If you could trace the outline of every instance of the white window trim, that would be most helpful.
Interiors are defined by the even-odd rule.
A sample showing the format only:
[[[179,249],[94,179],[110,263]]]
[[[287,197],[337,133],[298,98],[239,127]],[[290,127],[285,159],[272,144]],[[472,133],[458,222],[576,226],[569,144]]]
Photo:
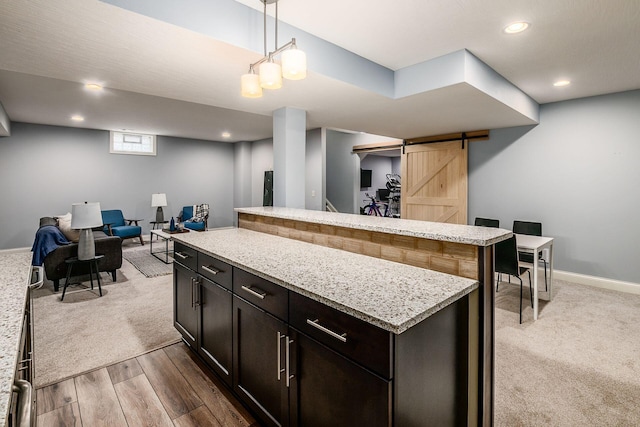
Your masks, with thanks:
[[[136,132],[110,131],[109,146],[110,153],[113,154],[139,155],[156,156],[157,154],[157,148],[156,135],[136,133]],[[114,134],[124,134],[133,135],[146,136],[151,137],[153,150],[152,152],[130,151],[116,150],[114,147]]]

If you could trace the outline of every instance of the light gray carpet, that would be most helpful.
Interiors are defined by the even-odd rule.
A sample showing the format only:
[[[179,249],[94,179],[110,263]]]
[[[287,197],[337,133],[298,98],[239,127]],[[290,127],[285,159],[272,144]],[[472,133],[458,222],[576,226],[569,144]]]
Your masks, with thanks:
[[[555,281],[557,293],[552,302],[543,303],[538,320],[533,323],[528,290],[524,291],[523,325],[519,325],[518,314],[519,285],[501,285],[496,300],[496,426],[640,426],[640,296],[595,288],[566,282]]]
[[[170,264],[166,264],[151,254],[148,246],[144,246],[139,248],[133,248],[123,251],[123,258],[134,266],[140,272],[147,277],[156,277],[164,275],[172,274],[172,258],[169,257]],[[158,250],[155,246],[154,248],[154,252]],[[164,257],[164,254],[159,254],[159,256]],[[157,245],[163,247],[165,245]]]
[[[60,301],[60,293],[53,293],[52,283],[46,280],[44,288],[34,292],[35,378],[34,382],[37,387],[57,382],[62,379],[121,361],[178,341],[180,336],[173,325],[173,305],[172,276],[167,275],[154,278],[146,278],[128,262],[123,262],[122,268],[117,273],[117,281],[112,283],[110,275],[102,272],[103,296],[99,298],[97,286],[94,291],[83,290],[78,286],[69,286],[64,301]]]

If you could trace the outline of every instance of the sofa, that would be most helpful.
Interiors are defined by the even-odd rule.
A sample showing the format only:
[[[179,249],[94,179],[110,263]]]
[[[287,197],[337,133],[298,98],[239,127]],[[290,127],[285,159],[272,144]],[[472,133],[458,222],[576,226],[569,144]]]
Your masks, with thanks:
[[[95,244],[95,253],[105,256],[98,261],[98,270],[101,272],[109,272],[113,280],[116,281],[116,270],[122,267],[122,238],[115,236],[107,236],[100,228],[93,229]],[[77,256],[78,246],[77,242],[70,241],[66,244],[62,243],[44,257],[43,264],[46,276],[49,280],[53,281],[55,291],[59,291],[60,279],[65,279],[67,274],[67,268],[66,259]],[[40,219],[40,226],[36,236],[36,243],[40,235],[52,230],[48,230],[44,227],[49,227],[53,226],[60,229],[60,222],[66,222],[58,218],[50,217],[44,217]],[[89,268],[88,264],[82,263],[74,266],[73,271],[74,276],[89,274]],[[36,259],[35,246],[34,242],[34,260]]]

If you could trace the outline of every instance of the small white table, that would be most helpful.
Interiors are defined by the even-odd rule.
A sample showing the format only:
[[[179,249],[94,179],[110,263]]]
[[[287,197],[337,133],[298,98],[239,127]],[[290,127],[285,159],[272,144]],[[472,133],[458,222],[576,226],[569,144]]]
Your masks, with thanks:
[[[545,237],[519,234],[515,234],[516,238],[517,246],[518,251],[532,253],[534,261],[532,278],[533,298],[533,316],[534,322],[538,317],[538,298],[550,301],[553,297],[553,243],[554,239],[550,237]],[[538,253],[544,249],[548,249],[549,253],[549,257],[548,262],[549,266],[548,287],[546,292],[542,291],[540,297],[538,290],[538,278],[539,260]]]

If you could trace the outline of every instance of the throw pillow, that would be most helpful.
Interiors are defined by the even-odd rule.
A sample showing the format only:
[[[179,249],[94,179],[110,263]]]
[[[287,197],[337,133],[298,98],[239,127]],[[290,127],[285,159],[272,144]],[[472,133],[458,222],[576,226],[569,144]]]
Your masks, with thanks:
[[[209,205],[207,204],[203,204],[199,205],[195,205],[194,213],[194,217],[190,220],[193,222],[204,222],[209,213]]]
[[[68,240],[74,242],[78,242],[79,238],[79,230],[71,229],[71,222],[72,216],[71,212],[66,214],[58,217],[58,226],[59,228]]]

